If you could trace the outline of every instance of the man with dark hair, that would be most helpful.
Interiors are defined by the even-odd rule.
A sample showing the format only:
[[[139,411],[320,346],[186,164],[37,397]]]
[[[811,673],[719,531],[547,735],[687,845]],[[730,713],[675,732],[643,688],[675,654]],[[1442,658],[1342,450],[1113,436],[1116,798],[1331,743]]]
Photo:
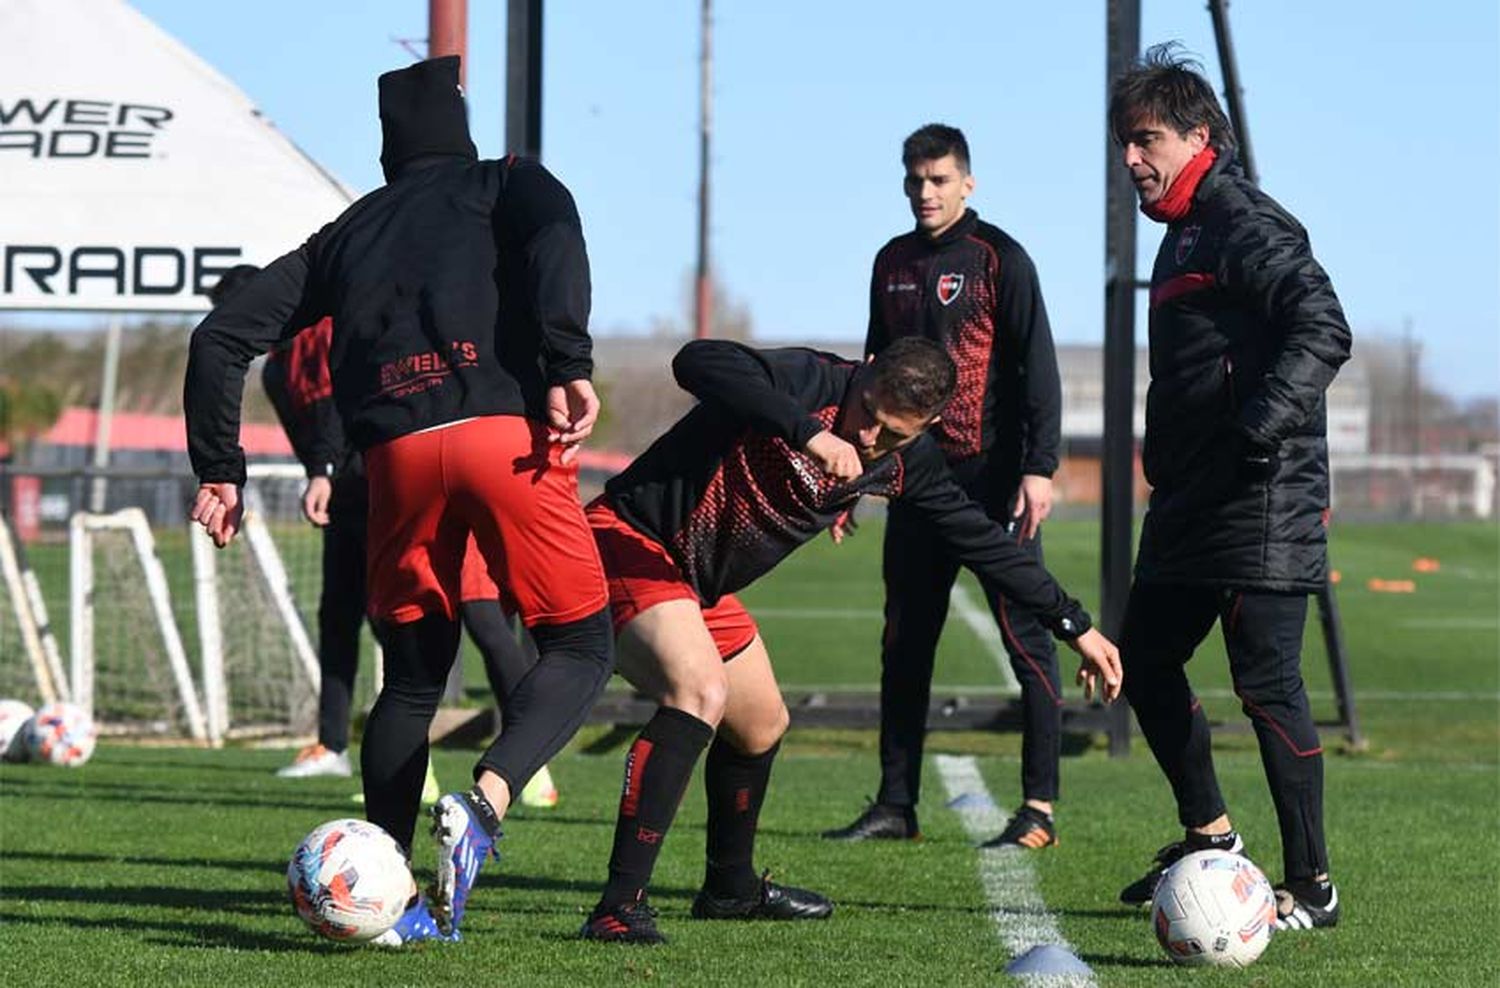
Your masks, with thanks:
[[[1108,119],[1147,216],[1168,226],[1153,268],[1150,302],[1150,382],[1142,463],[1152,488],[1122,632],[1127,698],[1176,799],[1184,838],[1161,849],[1150,872],[1121,892],[1122,902],[1147,903],[1163,870],[1187,852],[1209,848],[1242,851],[1215,778],[1207,720],[1185,676],[1185,665],[1217,620],[1224,638],[1236,693],[1254,728],[1280,826],[1286,880],[1277,887],[1277,929],[1332,927],[1340,915],[1324,842],[1322,752],[1299,669],[1308,595],[1327,580],[1326,529],[1329,502],[1325,391],[1350,353],[1351,334],[1327,274],[1313,258],[1305,230],[1285,209],[1250,183],[1235,160],[1233,137],[1202,70],[1170,45],[1156,47],[1112,85]]]
[[[960,487],[992,517],[1009,526],[1022,548],[1040,563],[1042,559],[1040,525],[1050,512],[1060,436],[1061,388],[1053,343],[1035,268],[1021,244],[965,206],[975,186],[966,139],[958,128],[930,123],[911,134],[903,143],[904,187],[917,228],[886,243],[874,261],[866,353],[877,354],[893,342],[913,335],[939,342],[958,364],[958,392],[933,431]],[[916,813],[935,655],[961,561],[931,536],[927,519],[902,504],[891,505],[884,540],[885,624],[881,655],[881,782],[876,800],[850,825],[824,833],[830,840],[913,839],[920,835]],[[1061,729],[1061,684],[1057,654],[1046,626],[993,582],[980,582],[1020,689],[1023,713],[1022,802],[1002,832],[985,845],[1041,849],[1058,843],[1052,805],[1058,796]]]
[[[691,914],[698,919],[811,919],[829,916],[833,904],[817,893],[775,884],[752,867],[757,823],[777,749],[790,720],[756,624],[734,595],[837,520],[864,493],[907,506],[928,522],[929,538],[1028,606],[1084,658],[1077,677],[1091,695],[1098,678],[1107,700],[1120,689],[1116,651],[1035,559],[967,497],[951,476],[937,444],[924,434],[953,394],[957,372],[943,348],[926,340],[904,338],[864,364],[805,349],[757,350],[728,341],[698,341],[684,347],[672,364],[678,383],[700,402],[609,484],[587,511],[607,572],[621,674],[661,704],[629,751],[606,888],[581,933],[586,939],[661,942],[645,893],[658,854],[698,757],[708,748],[705,776],[708,810],[706,874]]]
[[[201,485],[191,514],[222,547],[240,525],[244,461],[238,442],[241,383],[249,360],[327,315],[334,320],[329,360],[335,402],[353,445],[363,453],[370,489],[367,603],[386,651],[385,682],[366,727],[360,761],[369,818],[409,849],[414,834],[427,750],[427,732],[456,652],[464,556],[471,533],[488,569],[513,602],[540,649],[540,658],[506,700],[502,732],[476,765],[474,789],[441,797],[433,812],[440,859],[430,905],[416,900],[391,934],[396,942],[456,935],[473,882],[496,842],[513,794],[575,734],[613,668],[603,568],[577,497],[576,449],[592,428],[600,408],[592,384],[588,264],[577,210],[567,190],[535,160],[479,161],[468,131],[455,56],[384,74],[379,80],[385,186],[366,196],[215,309],[193,334],[184,398],[190,454]]]

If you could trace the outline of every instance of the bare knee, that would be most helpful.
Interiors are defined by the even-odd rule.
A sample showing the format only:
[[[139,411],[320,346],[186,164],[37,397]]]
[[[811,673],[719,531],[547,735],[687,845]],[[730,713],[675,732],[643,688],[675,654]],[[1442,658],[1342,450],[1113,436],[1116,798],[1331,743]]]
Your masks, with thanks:
[[[721,666],[715,668],[692,672],[671,682],[661,698],[662,704],[685,712],[716,728],[724,717],[728,694],[728,682]]]
[[[787,731],[790,723],[789,713],[784,703],[779,702],[763,711],[759,711],[750,717],[740,716],[721,724],[720,732],[734,749],[745,755],[758,755],[768,751],[778,743]]]

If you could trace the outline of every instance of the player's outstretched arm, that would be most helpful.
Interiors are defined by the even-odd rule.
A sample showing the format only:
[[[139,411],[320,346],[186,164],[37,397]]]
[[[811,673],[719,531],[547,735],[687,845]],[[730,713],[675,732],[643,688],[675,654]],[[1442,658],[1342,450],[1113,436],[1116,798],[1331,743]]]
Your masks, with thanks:
[[[230,483],[202,483],[190,512],[190,521],[202,525],[219,549],[227,546],[240,529],[243,517],[243,506],[238,485]]]
[[[1105,703],[1113,702],[1117,698],[1122,688],[1123,674],[1117,646],[1096,629],[1092,628],[1066,643],[1082,658],[1075,682],[1083,686],[1086,699],[1093,699],[1097,689]]]

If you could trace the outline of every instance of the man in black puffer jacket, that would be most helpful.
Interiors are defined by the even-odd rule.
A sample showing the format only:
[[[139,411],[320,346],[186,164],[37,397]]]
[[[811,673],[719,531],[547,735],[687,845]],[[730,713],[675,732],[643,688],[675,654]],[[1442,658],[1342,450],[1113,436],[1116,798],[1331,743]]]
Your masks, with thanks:
[[[1183,854],[1203,848],[1242,851],[1214,775],[1208,724],[1184,674],[1185,664],[1218,619],[1224,637],[1236,692],[1255,729],[1280,826],[1286,879],[1277,889],[1277,929],[1328,927],[1338,922],[1339,902],[1329,876],[1322,817],[1322,757],[1300,670],[1300,651],[1309,595],[1325,582],[1328,493],[1325,391],[1350,352],[1351,335],[1328,276],[1312,256],[1306,231],[1286,210],[1247,180],[1234,158],[1235,141],[1210,85],[1172,46],[1158,46],[1111,87],[1110,124],[1147,216],[1168,226],[1151,275],[1150,369],[1143,462],[1152,491],[1122,633],[1125,692],[1177,802],[1185,839],[1163,848],[1149,873],[1120,893],[1125,903],[1149,902],[1161,872]]]

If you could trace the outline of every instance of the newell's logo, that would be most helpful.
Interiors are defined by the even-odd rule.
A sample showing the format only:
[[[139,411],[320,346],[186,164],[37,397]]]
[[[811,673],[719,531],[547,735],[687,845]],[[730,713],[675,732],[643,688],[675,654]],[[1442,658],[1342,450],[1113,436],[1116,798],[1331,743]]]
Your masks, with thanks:
[[[159,106],[88,99],[53,97],[18,97],[7,101],[0,97],[0,160],[18,155],[33,158],[71,159],[103,158],[148,158],[152,156],[154,141],[174,115],[172,110]]]
[[[1184,264],[1191,254],[1201,235],[1201,226],[1194,224],[1184,228],[1179,237],[1175,249],[1175,260],[1178,265]]]
[[[941,304],[946,306],[952,303],[961,293],[964,283],[964,275],[959,273],[947,273],[940,275],[937,285],[937,297]]]

